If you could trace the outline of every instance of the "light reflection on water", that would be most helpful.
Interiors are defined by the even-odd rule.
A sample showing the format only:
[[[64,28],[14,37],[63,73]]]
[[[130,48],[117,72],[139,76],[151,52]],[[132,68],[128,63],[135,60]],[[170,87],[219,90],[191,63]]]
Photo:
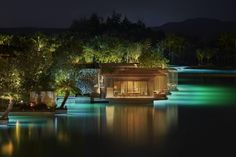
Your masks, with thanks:
[[[59,115],[52,118],[23,116],[10,116],[10,125],[7,127],[1,127],[0,137],[1,139],[0,143],[2,151],[1,152],[2,155],[21,154],[28,155],[21,150],[26,149],[32,146],[28,144],[35,141],[40,149],[44,149],[49,144],[41,142],[50,140],[61,145],[71,146],[80,143],[80,138],[88,136],[105,137],[112,140],[114,142],[123,143],[127,145],[144,145],[150,143],[161,143],[165,138],[170,130],[177,126],[178,111],[176,106],[159,109],[148,105],[143,106],[127,105],[123,106],[115,105],[104,105],[106,104],[96,106],[96,104],[68,104],[69,109],[68,116],[64,115]],[[58,149],[56,145],[54,149]]]
[[[120,140],[123,141],[134,144],[143,144],[149,142],[161,142],[161,139],[165,137],[170,129],[171,128],[177,125],[177,120],[178,112],[176,107],[168,107],[164,109],[158,109],[148,106],[144,107],[132,106],[124,106],[126,107],[120,106],[112,105],[106,107],[106,130],[111,136],[116,137]],[[152,139],[157,139],[154,141],[150,140]]]

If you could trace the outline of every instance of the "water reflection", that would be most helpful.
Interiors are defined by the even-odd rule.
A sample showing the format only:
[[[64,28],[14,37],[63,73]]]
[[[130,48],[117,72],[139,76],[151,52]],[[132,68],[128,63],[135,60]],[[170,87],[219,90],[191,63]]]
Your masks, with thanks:
[[[87,104],[87,108],[85,110],[85,106],[77,104],[76,109],[78,113],[73,112],[73,114],[57,116],[49,118],[43,117],[30,117],[10,116],[10,125],[0,128],[0,133],[1,155],[8,155],[17,154],[26,155],[28,154],[22,150],[29,149],[32,147],[31,143],[37,144],[38,150],[46,149],[46,147],[51,147],[55,149],[66,147],[71,147],[82,142],[84,137],[91,136],[100,137],[100,141],[108,138],[112,141],[129,145],[131,144],[136,145],[141,145],[149,143],[160,143],[166,136],[172,128],[176,127],[178,119],[178,111],[176,106],[168,107],[159,109],[152,106],[119,105],[102,105],[99,107],[95,107],[91,104]],[[82,115],[78,116],[81,112],[87,113]],[[51,142],[55,145],[46,144]],[[91,115],[89,117],[85,114]]]
[[[34,143],[41,140],[42,138],[46,138],[50,137],[53,133],[53,119],[51,118],[38,117],[22,116],[10,116],[9,119],[9,125],[7,126],[0,126],[0,147],[1,145],[0,152],[0,156],[10,156],[14,155],[18,156],[18,152],[20,151],[27,153],[29,150],[27,148],[23,149],[21,149],[24,144],[30,141]]]
[[[14,147],[13,142],[10,136],[9,135],[6,127],[1,127],[0,136],[0,146],[1,146],[0,150],[1,154],[0,155],[7,156],[11,156],[14,150]]]
[[[9,142],[3,144],[1,148],[2,155],[11,156],[13,152],[13,144],[10,140]]]
[[[106,106],[106,123],[107,131],[111,136],[116,138],[122,141],[125,141],[132,144],[145,144],[151,142],[159,142],[167,135],[171,128],[175,127],[177,125],[178,111],[176,106],[168,107],[160,109],[149,106],[133,106],[127,105],[129,106],[121,105],[123,106],[115,105]]]

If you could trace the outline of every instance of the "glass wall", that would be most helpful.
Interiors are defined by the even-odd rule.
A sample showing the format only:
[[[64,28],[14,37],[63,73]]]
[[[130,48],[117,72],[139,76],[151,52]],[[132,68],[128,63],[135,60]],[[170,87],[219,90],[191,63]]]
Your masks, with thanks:
[[[114,92],[114,96],[147,96],[148,94],[148,85],[147,81],[114,81],[114,87],[113,85]]]

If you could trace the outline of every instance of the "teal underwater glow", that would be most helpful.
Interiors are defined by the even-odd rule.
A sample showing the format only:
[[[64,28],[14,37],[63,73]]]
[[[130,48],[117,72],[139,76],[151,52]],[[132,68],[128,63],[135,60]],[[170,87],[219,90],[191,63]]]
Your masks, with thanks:
[[[236,101],[235,100],[235,95],[236,91],[233,89],[228,87],[214,86],[193,85],[192,85],[179,85],[178,88],[179,91],[175,91],[171,93],[172,94],[168,96],[168,100],[163,100],[155,101],[154,104],[156,106],[175,105],[194,106],[211,106],[220,105],[231,104]]]
[[[92,116],[97,116],[95,115],[100,114],[102,109],[105,109],[105,104],[95,104],[97,103],[92,104],[88,102],[80,103],[71,102],[67,102],[65,106],[67,106],[68,109],[67,114],[60,114],[57,116],[79,116],[84,117],[89,116],[87,117]],[[77,99],[81,99],[79,98],[74,98]]]
[[[38,127],[36,126],[41,126],[47,123],[48,118],[46,117],[29,116],[9,116],[9,122],[8,126],[10,127],[14,127],[17,125],[15,124],[20,124],[22,128],[23,127],[25,126],[26,127],[29,125],[34,126]]]
[[[193,69],[189,68],[186,66],[170,66],[172,67],[176,69],[177,69],[178,73],[190,73],[195,74],[193,73],[198,74],[236,74],[236,70],[227,70],[211,69]]]

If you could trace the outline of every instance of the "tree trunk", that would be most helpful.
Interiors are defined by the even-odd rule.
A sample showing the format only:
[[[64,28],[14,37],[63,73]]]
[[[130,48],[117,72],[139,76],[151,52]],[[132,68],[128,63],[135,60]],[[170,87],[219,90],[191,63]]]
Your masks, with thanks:
[[[41,104],[41,92],[39,91],[37,91],[37,104]]]
[[[65,94],[64,98],[59,108],[62,109],[63,109],[66,102],[69,96],[70,92],[68,91],[66,91]]]
[[[13,106],[13,99],[11,98],[10,97],[8,107],[4,113],[2,115],[0,119],[7,119],[8,117],[9,112],[12,110]]]

